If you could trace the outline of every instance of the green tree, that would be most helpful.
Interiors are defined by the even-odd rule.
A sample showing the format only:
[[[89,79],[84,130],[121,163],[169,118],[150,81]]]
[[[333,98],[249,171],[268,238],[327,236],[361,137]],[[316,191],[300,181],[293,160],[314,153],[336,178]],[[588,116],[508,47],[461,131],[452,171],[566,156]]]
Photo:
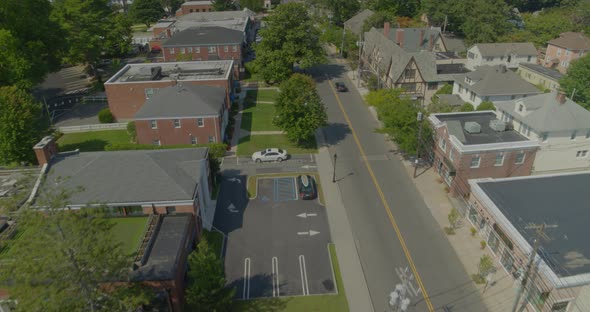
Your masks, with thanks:
[[[590,110],[590,54],[588,54],[572,62],[569,67],[567,73],[560,81],[560,85],[569,97],[575,92],[573,100],[577,103],[589,110]]]
[[[175,13],[181,6],[184,1],[185,0],[160,0],[161,4],[164,9],[164,10],[172,15],[176,14]]]
[[[496,42],[502,36],[511,30],[511,25],[508,21],[509,13],[509,9],[503,0],[475,0],[468,5],[469,13],[466,17],[464,22],[461,27],[463,33],[467,42],[471,44],[487,42]]]
[[[473,104],[469,103],[465,103],[459,107],[459,111],[462,112],[470,112],[475,110]]]
[[[420,9],[420,0],[367,0],[367,6],[371,9],[376,12],[385,12],[389,14],[393,14],[398,16],[413,17],[417,14]]]
[[[41,104],[39,103],[27,92],[14,86],[0,87],[0,164],[6,164],[23,161],[31,163],[35,161],[35,157],[32,148],[41,138],[45,129],[47,129],[48,123]]]
[[[422,0],[421,3],[422,11],[427,14],[428,17],[431,24],[442,27],[446,23],[446,31],[461,31],[461,28],[469,12],[467,9],[470,1],[464,0]]]
[[[559,36],[559,34],[568,31],[573,31],[580,30],[575,26],[581,24],[574,24],[571,17],[574,16],[571,8],[552,8],[554,9],[545,10],[537,14],[527,13],[523,13],[522,15],[525,25],[524,29],[508,33],[499,40],[509,42],[523,42],[528,41],[532,42],[537,46],[545,45],[547,41],[548,41]]]
[[[289,139],[299,144],[304,144],[312,140],[316,130],[321,127],[327,124],[327,115],[326,110],[317,92],[315,83],[311,77],[300,74],[294,74],[291,78],[281,84],[280,89],[281,91],[275,105],[276,113],[273,123],[284,131]]]
[[[11,281],[10,297],[18,301],[18,309],[24,311],[129,311],[131,307],[149,303],[149,296],[144,292],[136,293],[137,297],[130,297],[134,292],[128,292],[126,287],[120,290],[125,291],[124,295],[118,293],[118,289],[112,290],[102,286],[105,282],[118,281],[126,281],[131,258],[124,255],[119,242],[113,238],[112,230],[113,224],[110,220],[93,208],[73,212],[61,209],[66,205],[71,192],[62,189],[43,193],[41,204],[47,208],[43,213],[29,210],[19,214],[17,225],[21,236],[11,247],[11,255],[18,255],[18,261],[6,261],[0,269],[3,281]]]
[[[494,102],[488,101],[482,101],[478,106],[476,110],[478,111],[493,110],[495,111],[496,109],[493,103]]]
[[[306,69],[324,61],[324,56],[323,51],[320,45],[320,32],[309,17],[305,4],[297,3],[290,2],[279,6],[274,11],[267,19],[267,27],[259,31],[264,40],[255,45],[254,49],[256,53],[256,62],[260,75],[268,82],[279,82],[283,81],[289,77],[293,70],[294,64],[298,63],[301,68]]]
[[[377,12],[371,16],[364,21],[363,26],[363,31],[366,32],[370,30],[373,27],[378,29],[383,28],[385,22],[389,22],[391,26],[392,25],[395,25],[396,19],[395,13],[389,12]]]
[[[131,27],[133,23],[130,17],[124,14],[115,14],[111,16],[111,29],[106,34],[104,41],[103,50],[106,55],[113,57],[122,57],[126,56],[130,49],[133,36]],[[122,67],[119,60],[114,60],[111,69],[116,70],[115,65]],[[114,63],[119,62],[118,65]]]
[[[229,11],[237,9],[233,0],[213,0],[213,10],[216,11]]]
[[[247,8],[255,12],[262,12],[264,9],[263,4],[264,6],[263,0],[240,0],[240,6],[243,10],[243,8]]]
[[[235,290],[224,287],[226,282],[224,274],[222,261],[218,258],[216,251],[211,249],[206,239],[202,238],[198,245],[196,250],[191,253],[188,258],[188,262],[189,270],[187,274],[189,281],[185,293],[185,297],[190,311],[228,311],[231,306]]]
[[[383,125],[380,131],[388,134],[399,147],[403,151],[411,155],[415,155],[418,144],[418,132],[420,124],[417,119],[417,113],[420,111],[419,106],[416,102],[402,95],[401,89],[383,89],[369,92],[365,97],[367,104],[375,107],[377,111],[379,118]],[[430,136],[431,130],[427,121],[423,119],[422,124],[423,130],[422,137],[426,138]]]
[[[165,13],[164,9],[160,0],[134,0],[132,4],[131,3],[130,13],[136,21],[145,24],[149,28],[151,24],[159,20]]]
[[[47,0],[1,0],[0,5],[0,86],[16,84],[22,87],[29,88],[42,81],[47,73],[58,69],[61,61],[60,56],[64,47],[63,40],[63,32],[59,25],[50,19],[51,5]]]

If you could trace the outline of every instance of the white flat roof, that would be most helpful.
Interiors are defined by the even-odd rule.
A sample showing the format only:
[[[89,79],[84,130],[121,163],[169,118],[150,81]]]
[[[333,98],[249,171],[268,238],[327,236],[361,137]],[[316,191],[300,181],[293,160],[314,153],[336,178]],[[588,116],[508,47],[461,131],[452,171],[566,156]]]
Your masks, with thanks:
[[[200,61],[178,62],[128,64],[108,80],[105,84],[126,83],[153,81],[165,81],[176,80],[180,81],[217,80],[227,80],[232,71],[234,60],[217,60],[215,61]],[[161,69],[160,74],[155,76],[151,73],[159,67]]]

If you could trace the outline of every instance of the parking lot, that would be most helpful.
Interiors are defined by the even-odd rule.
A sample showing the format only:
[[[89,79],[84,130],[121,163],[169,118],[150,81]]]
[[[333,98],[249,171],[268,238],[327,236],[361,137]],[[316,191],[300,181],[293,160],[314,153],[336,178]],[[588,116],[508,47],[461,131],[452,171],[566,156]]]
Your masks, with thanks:
[[[317,200],[299,200],[297,186],[295,180],[296,175],[275,177],[263,176],[258,179],[257,194],[250,194],[256,198],[249,199],[246,189],[247,179],[244,175],[229,175],[225,174],[218,200],[215,221],[215,226],[228,235],[225,251],[225,271],[228,284],[237,288],[236,297],[242,299],[334,293],[336,290],[328,248],[330,237],[325,208]]]

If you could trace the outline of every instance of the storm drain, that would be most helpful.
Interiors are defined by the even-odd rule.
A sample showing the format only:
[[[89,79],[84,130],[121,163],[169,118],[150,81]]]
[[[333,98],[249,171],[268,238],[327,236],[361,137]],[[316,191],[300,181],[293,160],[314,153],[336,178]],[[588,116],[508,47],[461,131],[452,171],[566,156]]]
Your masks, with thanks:
[[[295,179],[292,177],[285,178],[274,178],[274,201],[284,201],[297,200],[297,196],[295,183]]]

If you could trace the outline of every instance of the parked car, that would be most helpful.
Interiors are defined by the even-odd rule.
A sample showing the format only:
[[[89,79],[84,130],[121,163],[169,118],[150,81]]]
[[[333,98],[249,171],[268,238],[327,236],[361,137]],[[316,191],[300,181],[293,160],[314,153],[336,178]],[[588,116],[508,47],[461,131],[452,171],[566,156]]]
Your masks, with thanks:
[[[345,84],[341,82],[336,82],[335,85],[337,91],[340,92],[347,92],[348,90]]]
[[[299,193],[299,198],[303,200],[311,200],[316,198],[317,196],[317,189],[315,183],[315,179],[312,177],[308,175],[299,175],[297,178],[297,182]]]
[[[271,161],[276,161],[281,162],[288,159],[288,154],[286,150],[275,148],[268,148],[262,151],[256,152],[252,155],[252,160],[256,162]]]

